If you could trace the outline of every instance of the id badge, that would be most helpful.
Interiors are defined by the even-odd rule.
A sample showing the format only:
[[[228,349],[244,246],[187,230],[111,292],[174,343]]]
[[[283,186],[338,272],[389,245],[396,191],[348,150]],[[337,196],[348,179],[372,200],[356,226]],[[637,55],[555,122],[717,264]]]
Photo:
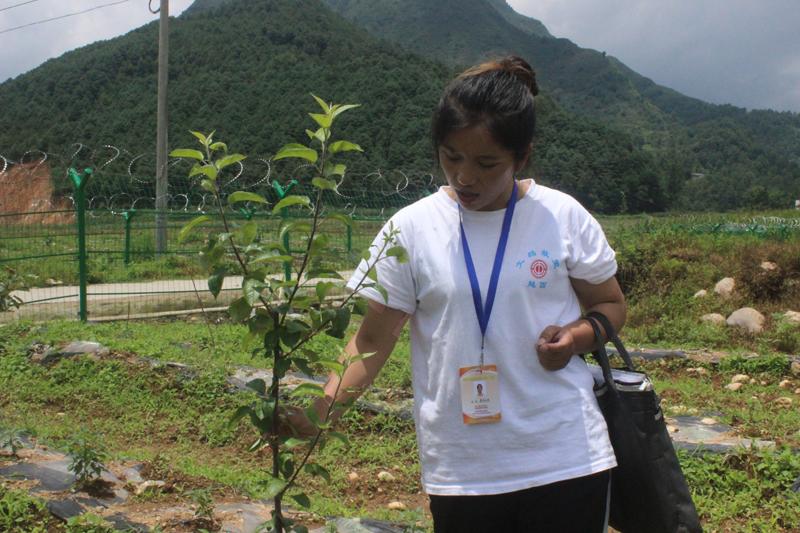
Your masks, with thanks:
[[[483,367],[479,366],[465,367],[459,369],[462,410],[463,422],[468,425],[500,422],[501,417],[498,374],[496,365],[484,365]]]

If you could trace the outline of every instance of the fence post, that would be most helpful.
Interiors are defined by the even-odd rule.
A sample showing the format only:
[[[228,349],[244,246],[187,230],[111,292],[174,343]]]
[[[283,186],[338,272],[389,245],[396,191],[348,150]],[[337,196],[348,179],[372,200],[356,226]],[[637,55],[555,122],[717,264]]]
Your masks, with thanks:
[[[79,317],[82,322],[87,321],[87,263],[86,240],[86,230],[85,215],[86,207],[85,186],[93,172],[91,168],[87,168],[80,174],[73,168],[69,168],[68,173],[75,190],[75,205],[77,213],[78,247],[79,277]]]
[[[131,209],[122,213],[125,223],[125,239],[124,260],[124,264],[128,265],[130,262],[131,232],[131,228],[132,220],[136,212],[135,209]]]
[[[351,224],[346,225],[346,250],[348,257],[352,251],[352,221]]]

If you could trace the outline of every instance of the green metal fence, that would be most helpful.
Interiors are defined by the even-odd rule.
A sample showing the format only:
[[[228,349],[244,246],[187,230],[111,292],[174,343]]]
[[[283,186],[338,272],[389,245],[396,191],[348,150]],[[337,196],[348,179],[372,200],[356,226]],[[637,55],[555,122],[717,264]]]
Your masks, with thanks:
[[[209,203],[159,212],[149,208],[119,208],[86,196],[94,175],[89,169],[81,172],[70,169],[69,175],[73,188],[72,209],[6,213],[0,214],[0,269],[10,269],[30,276],[30,289],[15,293],[24,301],[20,308],[0,314],[0,322],[23,319],[77,318],[81,320],[134,317],[183,311],[224,307],[235,295],[242,280],[234,276],[228,277],[219,298],[214,299],[209,292],[197,256],[203,243],[203,237],[179,245],[177,235],[185,223],[202,212],[212,210]],[[340,196],[327,199],[330,211],[348,212],[355,219],[352,227],[333,222],[325,229],[331,238],[331,251],[327,266],[346,272],[355,268],[362,250],[368,246],[395,207],[375,205],[355,210]],[[299,217],[298,213],[285,213],[279,216],[246,207],[237,211],[228,210],[225,215],[234,226],[249,219],[258,221],[262,240],[275,240],[286,218]],[[155,251],[155,222],[162,217],[166,222],[168,249],[160,254]],[[294,253],[303,250],[304,242],[296,235],[288,234],[286,244]],[[287,268],[278,266],[274,275],[288,275]],[[221,227],[207,227],[205,231],[222,231]],[[298,186],[293,192],[309,192]]]

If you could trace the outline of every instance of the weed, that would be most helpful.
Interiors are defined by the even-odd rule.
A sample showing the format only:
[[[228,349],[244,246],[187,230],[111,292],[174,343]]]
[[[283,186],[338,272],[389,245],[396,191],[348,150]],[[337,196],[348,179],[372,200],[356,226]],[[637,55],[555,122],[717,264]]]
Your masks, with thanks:
[[[65,533],[115,533],[115,528],[101,516],[91,513],[86,513],[68,519],[66,525]]]
[[[25,435],[25,432],[21,430],[11,429],[6,429],[1,431],[0,432],[0,449],[7,448],[10,450],[12,457],[16,458],[18,450],[22,448],[24,445],[22,440]]]
[[[719,370],[726,372],[738,372],[751,375],[761,373],[766,373],[781,377],[789,371],[790,361],[786,356],[780,355],[769,355],[767,356],[752,357],[734,356],[725,358],[719,362]]]
[[[82,435],[69,446],[68,455],[71,461],[67,469],[74,474],[76,478],[76,484],[78,488],[82,488],[94,480],[100,477],[104,469],[103,464],[107,457],[105,452],[93,446],[87,441],[86,437]]]
[[[9,490],[0,484],[0,531],[11,533],[46,533],[53,522],[42,502],[29,496],[26,492],[19,490]]]

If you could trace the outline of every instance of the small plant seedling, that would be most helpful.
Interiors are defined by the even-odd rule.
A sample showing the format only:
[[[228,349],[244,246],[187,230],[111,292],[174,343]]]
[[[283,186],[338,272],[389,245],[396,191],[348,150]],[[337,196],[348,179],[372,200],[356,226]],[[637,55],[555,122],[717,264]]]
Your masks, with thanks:
[[[92,446],[83,435],[70,445],[68,452],[71,461],[67,469],[74,474],[76,478],[76,487],[83,488],[93,481],[100,477],[104,468],[103,463],[107,457],[105,452]]]
[[[4,448],[8,448],[12,457],[16,458],[18,457],[17,453],[24,445],[22,439],[26,433],[22,430],[8,429],[6,430],[0,431],[0,449]]]
[[[228,311],[233,320],[247,325],[246,343],[257,346],[253,353],[271,361],[272,375],[271,384],[257,378],[248,384],[258,398],[249,405],[240,407],[233,416],[232,423],[246,417],[259,435],[251,450],[271,449],[271,472],[262,489],[273,502],[272,519],[262,526],[271,531],[305,533],[308,529],[283,516],[282,499],[287,495],[302,508],[309,508],[309,497],[295,487],[298,475],[318,476],[330,483],[330,474],[323,466],[311,460],[312,451],[332,438],[347,444],[346,436],[330,430],[333,408],[346,408],[353,400],[344,401],[339,390],[326,400],[328,410],[321,415],[312,407],[304,411],[317,434],[293,437],[293,429],[284,416],[291,409],[300,409],[299,405],[284,407],[280,381],[292,368],[311,375],[314,367],[324,367],[341,377],[349,365],[370,355],[364,354],[346,357],[335,354],[318,354],[307,349],[306,344],[321,332],[341,340],[344,336],[354,312],[363,313],[364,306],[353,297],[364,287],[371,287],[387,299],[387,292],[378,282],[376,264],[391,257],[400,262],[408,261],[406,250],[396,244],[398,231],[390,224],[380,240],[362,255],[365,262],[353,292],[337,301],[330,298],[333,289],[343,289],[344,282],[339,272],[325,266],[325,259],[331,252],[331,238],[326,221],[352,227],[352,218],[340,212],[324,216],[323,198],[335,192],[347,169],[337,159],[341,153],[364,151],[356,143],[333,139],[332,125],[342,113],[359,106],[328,103],[314,95],[321,112],[308,114],[316,124],[316,130],[306,130],[309,144],[292,143],[284,145],[271,160],[300,160],[300,168],[311,173],[312,196],[288,194],[288,190],[278,189],[279,199],[272,208],[272,215],[281,215],[282,223],[274,241],[270,241],[268,231],[260,229],[251,212],[237,227],[232,224],[227,213],[234,212],[240,206],[263,206],[270,203],[265,197],[250,191],[234,191],[223,198],[218,179],[224,169],[245,159],[243,154],[229,153],[227,144],[212,140],[213,134],[193,133],[203,149],[177,149],[170,155],[194,161],[188,176],[199,176],[201,188],[211,194],[223,232],[211,231],[200,260],[209,274],[208,287],[215,297],[220,294],[225,276],[238,275],[242,280],[242,295],[230,304]],[[292,390],[289,400],[305,405],[309,399],[325,398],[326,392],[321,385],[305,383]],[[213,219],[209,213],[193,219],[182,228],[178,239],[183,240]],[[288,236],[290,232],[305,248],[300,252],[290,249]],[[295,216],[285,216],[291,208]]]

